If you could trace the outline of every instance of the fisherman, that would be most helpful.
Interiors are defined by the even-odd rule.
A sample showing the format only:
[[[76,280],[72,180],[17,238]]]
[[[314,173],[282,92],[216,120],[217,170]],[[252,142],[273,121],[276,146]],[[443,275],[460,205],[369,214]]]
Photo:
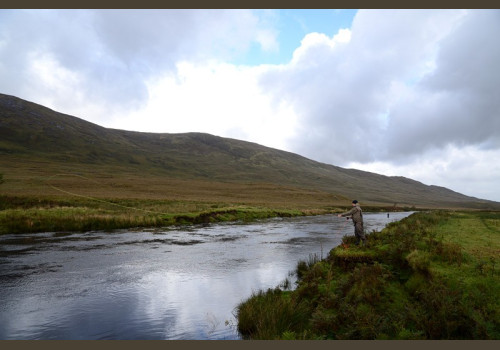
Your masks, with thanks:
[[[366,240],[365,234],[364,234],[362,210],[357,200],[353,200],[352,203],[353,208],[349,211],[338,215],[338,217],[351,217],[353,222],[356,240],[356,245],[358,245],[360,240],[362,240],[362,245],[365,246]]]

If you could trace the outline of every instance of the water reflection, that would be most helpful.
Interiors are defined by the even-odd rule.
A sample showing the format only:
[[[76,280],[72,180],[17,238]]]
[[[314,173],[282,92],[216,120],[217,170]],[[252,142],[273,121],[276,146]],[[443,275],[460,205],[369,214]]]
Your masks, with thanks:
[[[331,248],[339,244],[343,235],[353,235],[353,225],[333,216],[319,216],[302,218],[272,219],[250,224],[223,224],[185,229],[146,230],[138,232],[118,231],[113,233],[91,232],[65,235],[49,233],[33,235],[8,235],[0,237],[0,339],[238,339],[233,312],[235,306],[250,296],[252,292],[277,286],[294,270],[298,261],[308,259],[310,254],[325,256]],[[387,222],[400,219],[410,213],[391,213],[390,219],[384,214],[364,214],[367,231],[380,230]]]

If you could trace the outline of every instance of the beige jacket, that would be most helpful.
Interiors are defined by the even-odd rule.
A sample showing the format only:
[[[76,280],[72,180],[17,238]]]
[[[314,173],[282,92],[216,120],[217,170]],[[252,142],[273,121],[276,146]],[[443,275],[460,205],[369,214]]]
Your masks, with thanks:
[[[360,222],[362,223],[363,221],[362,210],[358,203],[349,211],[342,214],[339,214],[344,217],[347,216],[351,216],[354,223]]]

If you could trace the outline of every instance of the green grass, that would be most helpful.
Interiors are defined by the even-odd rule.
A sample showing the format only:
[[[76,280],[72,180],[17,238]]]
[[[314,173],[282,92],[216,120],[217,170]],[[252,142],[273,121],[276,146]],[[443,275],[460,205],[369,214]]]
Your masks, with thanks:
[[[341,245],[331,250],[327,258],[319,261],[299,262],[297,266],[298,283],[295,290],[281,293],[275,290],[257,293],[237,307],[238,329],[246,339],[500,339],[500,303],[498,299],[500,292],[499,250],[500,238],[500,212],[451,212],[439,211],[415,214],[399,222],[390,224],[380,232],[374,232],[368,235],[369,247],[354,247],[354,236],[345,236]],[[290,312],[280,297],[287,299],[298,312]],[[274,319],[279,319],[279,326],[274,324]],[[252,307],[258,300],[259,308]]]
[[[62,199],[46,198],[41,199],[24,197],[14,197],[0,196],[0,234],[36,232],[108,230],[124,228],[143,227],[160,227],[174,225],[187,225],[231,221],[248,221],[279,216],[286,217],[311,214],[307,211],[288,209],[271,209],[263,207],[237,206],[224,203],[125,199],[110,199],[66,198]]]
[[[307,324],[307,316],[309,313],[307,305],[299,303],[296,298],[291,298],[291,294],[277,288],[275,289],[270,289],[265,292],[261,291],[253,294],[249,302],[241,306],[239,310],[239,321],[238,328],[242,333],[251,334],[259,330],[263,339],[280,339],[279,335],[286,333],[288,337],[296,337],[296,332],[300,332]],[[268,308],[271,303],[273,308]]]

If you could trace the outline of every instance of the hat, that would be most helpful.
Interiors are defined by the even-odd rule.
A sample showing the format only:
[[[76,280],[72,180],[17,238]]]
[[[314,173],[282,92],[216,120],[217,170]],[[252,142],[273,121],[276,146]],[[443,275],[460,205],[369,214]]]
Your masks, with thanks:
[[[357,204],[359,202],[357,200],[353,200],[352,202],[353,204]]]

